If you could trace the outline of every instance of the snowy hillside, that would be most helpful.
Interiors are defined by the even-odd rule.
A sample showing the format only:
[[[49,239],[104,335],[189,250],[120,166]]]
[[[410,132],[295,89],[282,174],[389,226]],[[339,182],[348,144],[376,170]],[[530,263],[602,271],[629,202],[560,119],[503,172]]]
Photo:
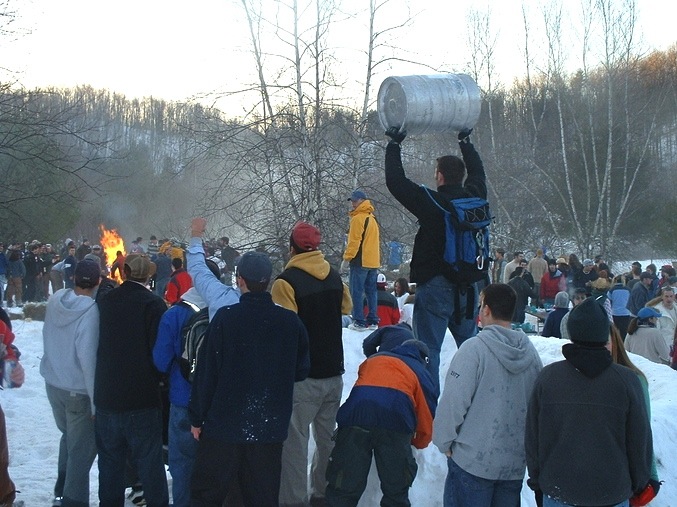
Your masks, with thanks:
[[[48,505],[52,497],[52,490],[56,476],[59,433],[56,428],[46,396],[43,380],[39,373],[39,363],[42,352],[42,322],[13,321],[17,344],[23,354],[21,359],[26,371],[26,382],[22,388],[0,391],[0,402],[6,414],[10,453],[10,474],[21,493],[17,496],[29,506]],[[633,360],[649,379],[652,402],[652,423],[659,476],[665,482],[658,497],[651,505],[657,507],[674,505],[677,497],[677,460],[672,452],[673,445],[677,445],[677,373],[666,366],[656,365],[638,356],[631,355]],[[436,507],[442,505],[442,494],[447,462],[433,445],[416,453],[419,470],[410,495],[413,507]],[[344,330],[344,341],[346,353],[345,398],[356,378],[357,368],[363,359],[361,345],[364,333]],[[565,342],[555,339],[534,337],[533,341],[545,364],[562,359],[561,347]],[[380,504],[380,493],[374,468],[372,468],[369,484],[359,506],[369,507]],[[449,335],[443,353],[441,371],[445,372],[456,348]],[[95,463],[91,472],[91,505],[97,505],[97,468]],[[532,495],[525,485],[522,494],[522,506],[536,506]]]

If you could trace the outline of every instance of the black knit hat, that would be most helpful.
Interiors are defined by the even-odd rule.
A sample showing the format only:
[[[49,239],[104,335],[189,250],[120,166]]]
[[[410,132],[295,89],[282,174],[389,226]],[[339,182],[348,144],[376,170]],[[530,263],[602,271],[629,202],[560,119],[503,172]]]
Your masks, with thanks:
[[[609,318],[607,312],[596,298],[591,297],[586,299],[581,303],[573,308],[570,313],[567,324],[571,340],[575,342],[602,343],[607,343],[609,339],[610,325]]]

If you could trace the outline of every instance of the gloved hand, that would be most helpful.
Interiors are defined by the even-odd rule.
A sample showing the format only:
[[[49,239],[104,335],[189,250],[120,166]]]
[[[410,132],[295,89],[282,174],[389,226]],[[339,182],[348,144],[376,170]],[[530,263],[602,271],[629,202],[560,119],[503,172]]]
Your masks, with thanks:
[[[345,260],[344,259],[341,263],[339,270],[339,271],[341,274],[346,273],[349,269],[349,262]]]
[[[660,489],[660,482],[650,479],[648,484],[641,492],[637,493],[630,498],[630,507],[641,507],[646,505],[654,499],[657,495]]]
[[[470,129],[465,128],[459,132],[458,137],[459,142],[463,142],[468,143],[469,141],[469,137],[473,130],[472,128]]]
[[[405,139],[407,135],[406,130],[400,132],[399,127],[391,127],[385,131],[385,135],[391,138],[392,142],[399,144]]]

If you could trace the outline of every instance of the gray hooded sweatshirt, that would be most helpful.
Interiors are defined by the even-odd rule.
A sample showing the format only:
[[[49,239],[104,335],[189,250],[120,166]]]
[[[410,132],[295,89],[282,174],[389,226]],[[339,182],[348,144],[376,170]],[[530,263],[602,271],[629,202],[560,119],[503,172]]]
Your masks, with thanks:
[[[75,294],[73,289],[60,289],[48,299],[43,332],[44,353],[40,365],[40,372],[47,384],[60,389],[87,395],[93,400],[96,359],[99,337],[99,312],[95,301],[89,296]],[[94,413],[94,408],[92,403],[92,413]]]
[[[485,327],[477,336],[464,342],[452,359],[434,421],[433,442],[443,454],[451,449],[453,461],[468,473],[488,480],[520,480],[524,477],[526,466],[524,440],[527,405],[536,379],[542,368],[542,362],[533,344],[521,330],[513,330],[497,325],[490,325]]]

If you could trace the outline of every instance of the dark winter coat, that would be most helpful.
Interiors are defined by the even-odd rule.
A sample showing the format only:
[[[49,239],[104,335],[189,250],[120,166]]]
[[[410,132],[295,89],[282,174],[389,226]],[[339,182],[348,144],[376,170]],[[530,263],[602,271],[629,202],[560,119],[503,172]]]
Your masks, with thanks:
[[[99,302],[100,322],[100,332],[95,381],[94,403],[97,408],[110,412],[121,412],[160,407],[160,391],[159,387],[160,375],[153,365],[152,352],[157,335],[160,319],[167,308],[165,302],[139,283],[126,280],[123,284],[104,295]]]
[[[392,350],[406,341],[410,339],[414,339],[413,333],[409,325],[402,323],[403,324],[385,326],[378,329],[365,338],[363,342],[363,351],[365,356],[369,357],[378,351],[383,352]]]
[[[650,298],[649,290],[644,284],[640,282],[635,284],[631,291],[629,301],[628,299],[627,308],[633,316],[636,316],[638,311],[646,305]]]
[[[562,338],[560,328],[561,322],[564,316],[568,313],[569,309],[567,308],[554,308],[552,312],[549,313],[545,321],[544,326],[541,332],[541,336],[547,337],[551,337]]]
[[[512,321],[522,323],[525,321],[525,310],[529,297],[536,297],[536,294],[526,281],[521,276],[516,276],[507,283],[514,289],[517,294],[517,298]]]
[[[401,160],[401,146],[391,141],[386,148],[385,163],[386,185],[393,196],[418,219],[419,229],[415,237],[410,270],[411,281],[415,283],[424,283],[436,276],[443,275],[451,281],[457,282],[457,275],[443,257],[445,246],[445,224],[443,212],[436,203],[432,201],[424,188],[406,177]],[[450,199],[475,196],[487,199],[486,175],[481,160],[472,143],[460,143],[460,147],[467,170],[467,178],[462,186],[449,184],[438,187],[437,191],[429,191],[439,204],[448,208]]]
[[[321,251],[312,251],[294,255],[290,260],[285,269],[274,283],[271,290],[273,301],[283,307],[296,312],[306,328],[309,338],[310,370],[307,377],[318,379],[329,378],[345,373],[342,334],[342,315],[349,313],[352,307],[348,288],[342,281],[337,271],[331,268]]]
[[[568,343],[562,349],[566,360],[547,365],[538,377],[528,407],[525,444],[530,487],[567,504],[578,505],[615,505],[626,500],[647,485],[650,476],[652,455],[652,435],[641,385],[636,374],[628,368],[612,363],[609,352],[604,347],[590,348]]]
[[[391,352],[380,352],[371,356],[360,365],[358,372],[358,378],[347,400],[339,409],[337,416],[338,427],[357,426],[367,428],[380,428],[412,435],[412,445],[420,449],[425,448],[432,440],[432,424],[436,409],[439,392],[435,386],[417,347],[411,343],[396,347]]]
[[[308,351],[308,336],[304,325],[295,313],[273,303],[271,295],[267,293],[248,293],[242,295],[239,303],[219,309],[209,325],[193,382],[189,409],[192,427],[202,427],[202,437],[235,444],[244,443],[277,443],[286,440],[292,411],[294,382],[304,380],[307,376],[310,366]]]

